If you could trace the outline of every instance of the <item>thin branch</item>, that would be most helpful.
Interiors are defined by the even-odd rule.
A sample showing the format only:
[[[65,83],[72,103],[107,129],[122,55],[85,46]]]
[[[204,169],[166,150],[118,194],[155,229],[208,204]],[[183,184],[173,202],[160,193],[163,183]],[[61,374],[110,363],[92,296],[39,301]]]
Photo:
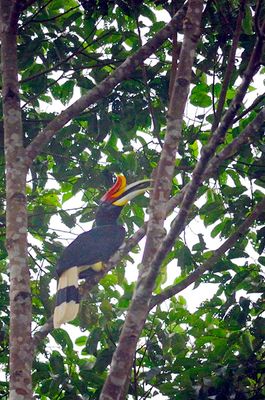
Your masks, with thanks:
[[[221,117],[226,97],[226,95],[235,64],[236,51],[238,47],[239,40],[241,31],[241,27],[244,14],[246,0],[241,0],[239,12],[237,20],[236,27],[228,59],[227,67],[225,72],[224,79],[222,84],[222,88],[219,99],[217,109],[215,115],[214,121],[212,127],[212,133],[218,127]]]
[[[163,144],[160,137],[160,129],[158,121],[153,107],[151,98],[150,93],[150,88],[148,84],[147,73],[145,65],[143,61],[141,65],[143,81],[145,90],[145,95],[148,106],[148,109],[152,120],[153,126],[153,132],[154,137],[156,137],[161,148],[163,147]],[[141,34],[138,17],[136,17],[136,22],[138,34],[138,38],[140,47],[142,47],[142,43]]]
[[[264,3],[260,0],[258,0],[256,6],[254,20],[255,30],[258,35],[262,34],[261,33],[261,31],[259,23],[259,19],[262,8],[262,3]]]
[[[26,101],[21,108],[22,110],[30,104],[32,104],[36,100],[44,93],[50,88],[59,82],[64,76],[65,72],[63,71],[59,77],[55,80],[51,81],[41,92],[37,93]]]
[[[240,120],[251,111],[255,109],[255,107],[265,99],[265,93],[264,93],[260,95],[259,95],[248,108],[243,111],[243,112],[234,119],[233,124]]]
[[[215,85],[216,69],[217,57],[217,53],[214,58],[213,69],[213,73],[212,86],[211,90],[212,102],[212,106],[214,119],[215,121],[216,116],[215,99],[215,95],[214,91]]]
[[[212,176],[215,175],[218,169],[222,162],[230,158],[235,154],[236,154],[242,145],[249,143],[255,139],[255,135],[259,130],[264,123],[265,119],[265,107],[263,107],[253,120],[248,124],[240,134],[219,153],[216,154],[211,160],[205,172],[203,179],[207,179]]]
[[[249,143],[254,140],[255,135],[263,124],[265,119],[265,108],[263,108],[257,115],[234,140],[225,147],[222,151],[218,153],[212,158],[207,167],[201,179],[201,183],[207,180],[211,177],[214,177],[222,163],[230,158],[239,151],[240,147],[245,144]],[[176,207],[180,205],[188,188],[189,182],[179,193],[170,199],[167,205],[167,214],[171,213],[174,209]]]
[[[170,37],[172,29],[177,29],[182,26],[182,22],[184,15],[184,11],[182,7],[176,14],[168,24],[163,28],[139,50],[135,54],[128,58],[111,74],[86,94],[84,95],[58,115],[55,119],[48,124],[44,130],[37,135],[32,142],[26,149],[27,161],[28,167],[32,163],[35,157],[39,154],[42,149],[59,130],[68,122],[88,107],[103,97],[106,97],[112,89],[122,81],[128,78],[135,69],[158,48]]]
[[[25,26],[26,26],[31,23],[31,22],[38,14],[42,12],[42,10],[46,8],[53,0],[49,0],[35,12],[29,20],[24,23],[26,24],[24,24],[19,28],[22,29],[20,28],[25,28]],[[36,0],[29,0],[27,1],[32,1],[33,4]]]
[[[138,400],[138,376],[136,366],[136,358],[134,358],[133,365],[133,380],[132,384],[134,392],[134,396],[135,400]]]
[[[166,300],[177,294],[189,286],[196,281],[207,271],[211,270],[219,259],[224,255],[226,251],[232,248],[236,243],[248,230],[257,218],[264,212],[265,204],[265,196],[264,199],[258,203],[252,212],[238,228],[219,248],[213,251],[214,254],[186,278],[182,281],[175,285],[166,289],[161,293],[159,295],[153,296],[150,306],[150,310],[154,307],[160,304]]]
[[[76,6],[75,6],[71,8],[60,14],[50,18],[44,19],[31,19],[31,23],[45,23],[56,20],[57,19],[63,16],[64,16],[70,12],[78,8],[80,8],[80,6],[78,5]]]
[[[174,31],[172,33],[172,58],[170,75],[169,90],[169,100],[171,97],[171,95],[173,91],[174,84],[176,79],[176,75],[178,66],[178,60],[180,52],[180,45],[178,42],[178,38],[177,33],[178,32]]]

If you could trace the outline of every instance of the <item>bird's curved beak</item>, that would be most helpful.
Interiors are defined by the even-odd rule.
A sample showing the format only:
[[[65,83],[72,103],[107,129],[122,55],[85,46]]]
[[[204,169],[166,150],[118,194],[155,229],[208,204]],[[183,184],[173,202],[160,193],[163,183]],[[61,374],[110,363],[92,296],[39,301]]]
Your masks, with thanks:
[[[116,199],[118,200],[113,201],[113,204],[117,206],[123,206],[128,203],[127,202],[131,200],[137,196],[144,193],[146,190],[150,189],[150,179],[143,179],[145,180],[140,180],[136,182],[132,183],[125,187],[124,192]]]
[[[150,189],[151,180],[149,179],[140,180],[136,182],[126,185],[126,178],[122,175],[118,175],[115,183],[112,188],[108,190],[106,194],[101,198],[101,202],[106,202],[104,201],[110,202],[114,205],[123,207],[125,205],[131,200],[137,196],[144,193],[146,190]]]

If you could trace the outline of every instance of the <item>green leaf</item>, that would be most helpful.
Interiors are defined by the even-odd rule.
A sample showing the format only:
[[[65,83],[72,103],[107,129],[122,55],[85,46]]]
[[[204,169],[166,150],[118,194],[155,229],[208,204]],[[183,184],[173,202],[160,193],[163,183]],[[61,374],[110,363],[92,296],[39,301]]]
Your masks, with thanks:
[[[188,267],[193,265],[193,261],[191,253],[188,247],[184,246],[177,252],[178,258],[178,265],[186,270]]]
[[[50,363],[51,369],[54,374],[63,374],[65,370],[64,365],[64,360],[62,356],[59,352],[55,351],[54,350],[50,356]]]
[[[61,210],[60,213],[59,213],[63,223],[67,226],[67,227],[72,228],[76,225],[76,219],[74,215],[71,215],[69,214],[65,211]]]
[[[265,266],[265,256],[261,256],[258,258],[258,262]]]
[[[209,90],[209,88],[206,84],[202,83],[201,83],[197,85],[192,89],[190,99],[191,104],[197,107],[201,107],[204,108],[208,107],[212,104],[212,100],[210,96],[207,94]]]
[[[76,83],[72,80],[68,80],[68,81],[61,85],[60,88],[60,100],[61,100],[63,104],[67,104],[71,99],[73,96],[73,92],[75,84]]]
[[[75,344],[78,346],[84,346],[86,344],[87,340],[87,336],[82,336],[78,337],[75,341]]]
[[[98,345],[100,338],[102,334],[102,329],[98,328],[95,328],[90,334],[86,342],[86,349],[88,354],[91,354],[96,355]]]
[[[65,330],[61,329],[55,329],[57,330],[53,330],[52,335],[56,342],[60,345],[61,345],[62,349],[68,348],[69,350],[73,350],[73,343],[69,335]]]
[[[98,354],[96,362],[94,368],[99,372],[103,372],[107,367],[110,364],[114,350],[114,349],[107,348],[103,350]]]
[[[245,8],[244,12],[245,11],[243,20],[242,25],[243,30],[245,34],[249,35],[253,35],[253,28],[252,30],[253,23],[253,18],[251,10],[248,4]]]
[[[82,17],[82,13],[80,12],[76,12],[72,13],[69,17],[65,18],[64,17],[63,28],[67,28],[75,21],[79,18]]]

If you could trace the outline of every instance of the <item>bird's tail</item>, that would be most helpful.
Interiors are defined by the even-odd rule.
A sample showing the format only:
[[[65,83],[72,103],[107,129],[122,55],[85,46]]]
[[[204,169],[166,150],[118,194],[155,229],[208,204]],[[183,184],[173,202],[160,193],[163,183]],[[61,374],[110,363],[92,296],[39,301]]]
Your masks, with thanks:
[[[79,303],[78,280],[78,267],[73,267],[63,272],[59,278],[57,290],[56,301],[53,320],[54,328],[58,328],[62,324],[69,321],[73,320],[77,316],[79,308]]]

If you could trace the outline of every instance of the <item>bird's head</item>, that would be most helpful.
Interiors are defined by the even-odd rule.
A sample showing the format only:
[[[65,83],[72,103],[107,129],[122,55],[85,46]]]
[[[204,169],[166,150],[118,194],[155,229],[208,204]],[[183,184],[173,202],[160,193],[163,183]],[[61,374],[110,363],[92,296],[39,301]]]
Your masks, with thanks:
[[[150,189],[150,179],[140,180],[131,184],[127,185],[125,175],[118,175],[116,181],[112,187],[104,194],[100,200],[100,204],[96,216],[96,221],[97,225],[112,223],[116,221],[124,205],[137,196],[144,193],[148,189]]]

